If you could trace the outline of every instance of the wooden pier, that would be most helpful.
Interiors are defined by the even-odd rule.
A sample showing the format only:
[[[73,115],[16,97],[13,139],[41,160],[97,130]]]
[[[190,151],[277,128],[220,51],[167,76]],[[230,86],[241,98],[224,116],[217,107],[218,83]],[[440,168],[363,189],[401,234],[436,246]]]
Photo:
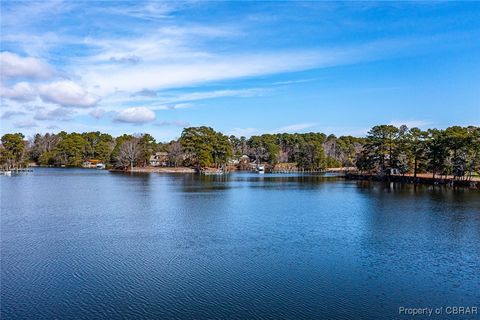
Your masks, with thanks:
[[[316,174],[335,173],[342,176],[343,176],[350,172],[354,171],[354,168],[350,168],[349,167],[345,168],[328,168],[321,170],[306,170],[292,169],[270,170],[266,170],[266,173],[279,174]],[[251,170],[254,171],[256,170]]]
[[[13,169],[9,169],[5,170],[5,169],[0,170],[0,174],[3,175],[8,175],[13,173],[16,174],[28,172],[33,172],[33,169],[29,168],[11,168]]]

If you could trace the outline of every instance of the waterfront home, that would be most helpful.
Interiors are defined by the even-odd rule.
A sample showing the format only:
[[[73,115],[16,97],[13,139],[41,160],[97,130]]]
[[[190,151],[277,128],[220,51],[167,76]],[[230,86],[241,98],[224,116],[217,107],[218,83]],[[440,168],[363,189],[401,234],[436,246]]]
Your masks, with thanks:
[[[151,156],[149,162],[151,167],[152,166],[167,166],[169,157],[167,156],[169,156],[168,152],[156,152],[155,154]]]
[[[87,168],[97,168],[97,164],[101,164],[101,160],[95,159],[87,159],[89,160],[85,160],[82,164],[82,167]]]
[[[247,155],[243,155],[241,156],[237,156],[233,157],[228,160],[228,165],[238,165],[243,162],[250,162],[250,160],[248,156]]]

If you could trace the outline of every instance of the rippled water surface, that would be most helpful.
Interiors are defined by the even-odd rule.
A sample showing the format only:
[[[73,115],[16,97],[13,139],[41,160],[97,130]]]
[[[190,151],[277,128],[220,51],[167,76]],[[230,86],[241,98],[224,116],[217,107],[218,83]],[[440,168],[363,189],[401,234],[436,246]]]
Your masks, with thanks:
[[[1,319],[8,319],[266,319],[397,319],[399,307],[472,306],[480,303],[480,195],[478,191],[353,182],[328,177],[234,174],[223,177],[201,177],[193,175],[129,175],[93,170],[69,169],[36,169],[32,174],[1,178]]]

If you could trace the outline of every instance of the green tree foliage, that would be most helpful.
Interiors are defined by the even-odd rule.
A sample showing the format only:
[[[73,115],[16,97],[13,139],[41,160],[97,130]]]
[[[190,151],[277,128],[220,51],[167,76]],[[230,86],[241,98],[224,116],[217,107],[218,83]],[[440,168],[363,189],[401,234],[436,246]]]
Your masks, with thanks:
[[[231,144],[227,136],[215,131],[209,127],[201,126],[203,127],[192,127],[184,129],[180,138],[179,141],[185,153],[186,163],[199,169],[212,166],[216,166],[219,167],[225,165],[233,153]]]
[[[86,153],[87,142],[81,134],[75,133],[70,134],[62,134],[62,137],[56,146],[54,151],[55,153],[55,162],[57,165],[68,166],[79,166],[83,161],[85,157]]]
[[[372,170],[383,173],[388,169],[394,169],[403,174],[412,172],[415,177],[421,172],[431,172],[433,177],[452,175],[458,179],[469,179],[479,171],[479,128],[454,126],[444,130],[434,129],[423,131],[417,128],[408,129],[404,126],[398,127],[383,125],[374,127],[369,133],[363,151],[357,158],[356,166],[361,170]]]
[[[0,160],[3,166],[7,169],[17,168],[21,166],[24,166],[27,159],[26,154],[27,149],[26,144],[28,144],[24,140],[24,135],[20,133],[15,133],[13,134],[6,134],[1,137],[2,147],[0,150]]]
[[[140,152],[138,162],[142,164],[143,166],[147,166],[149,162],[150,157],[157,151],[157,144],[154,137],[149,134],[142,134],[138,136],[137,135],[139,146]]]
[[[291,134],[285,133],[280,134],[266,134],[259,136],[252,136],[247,142],[249,156],[258,163],[268,163],[273,166],[280,162],[296,163],[297,167],[308,170],[317,170],[325,168],[328,164],[337,165],[338,161],[334,159],[329,159],[325,155],[323,146],[326,136],[320,133]]]
[[[85,141],[85,152],[84,157],[91,159],[96,159],[100,160],[105,163],[109,161],[110,157],[114,144],[114,140],[112,136],[108,134],[101,133],[97,131],[98,132],[93,132],[83,133],[82,135]]]
[[[278,161],[278,156],[280,149],[278,142],[277,135],[265,134],[261,136],[253,136],[248,140],[247,144],[250,150],[250,154],[254,157],[257,163],[266,162],[274,166]]]
[[[326,157],[324,153],[323,147],[320,141],[314,140],[308,140],[304,141],[299,145],[297,159],[297,166],[302,169],[309,170],[318,170],[325,169],[327,165]]]
[[[395,126],[391,125],[380,125],[372,128],[368,133],[367,137],[367,141],[364,147],[369,155],[371,161],[383,172],[387,168],[392,168],[395,161],[393,157],[396,144],[396,138],[399,131]]]
[[[423,169],[422,166],[426,160],[427,144],[428,133],[418,128],[411,128],[408,133],[407,142],[407,147],[411,156],[413,159],[413,169],[414,177],[417,177],[417,173]]]

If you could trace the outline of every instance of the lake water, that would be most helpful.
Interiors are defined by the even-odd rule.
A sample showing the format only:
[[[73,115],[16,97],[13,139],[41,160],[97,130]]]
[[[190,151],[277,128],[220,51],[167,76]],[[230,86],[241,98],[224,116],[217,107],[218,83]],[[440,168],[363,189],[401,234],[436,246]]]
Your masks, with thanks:
[[[332,177],[280,175],[232,174],[227,176],[203,177],[194,175],[142,174],[132,175],[85,169],[36,169],[31,174],[1,178],[1,319],[8,319],[374,319],[400,319],[399,307],[480,306],[480,192],[476,191],[350,181]],[[479,318],[456,315],[452,319]]]

